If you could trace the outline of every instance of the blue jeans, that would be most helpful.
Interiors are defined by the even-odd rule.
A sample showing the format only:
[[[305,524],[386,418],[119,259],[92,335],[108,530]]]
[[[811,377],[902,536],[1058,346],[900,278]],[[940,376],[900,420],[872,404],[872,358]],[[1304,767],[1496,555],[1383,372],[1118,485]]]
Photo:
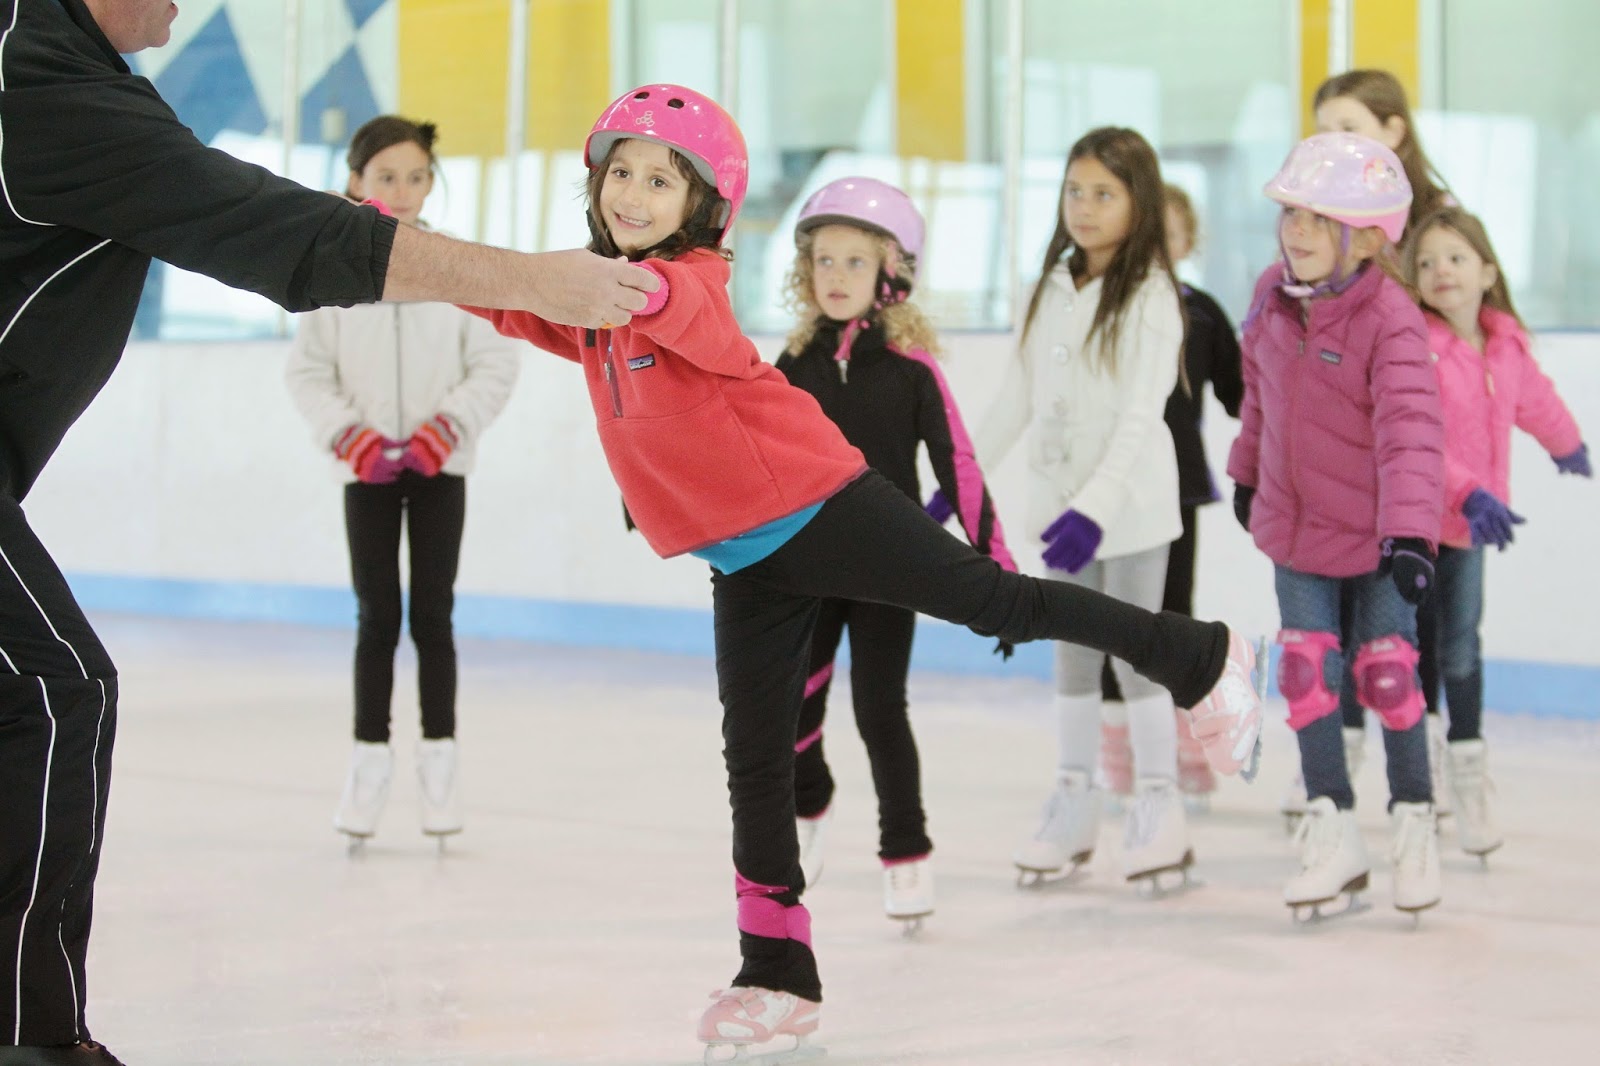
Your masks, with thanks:
[[[1435,588],[1419,610],[1419,628],[1430,631],[1420,645],[1423,655],[1433,657],[1436,670],[1423,670],[1425,679],[1431,673],[1442,680],[1449,720],[1448,740],[1455,741],[1481,738],[1482,698],[1483,685],[1480,628],[1483,613],[1484,551],[1482,547],[1463,549],[1441,546],[1436,566]]]
[[[1380,637],[1397,635],[1416,646],[1416,609],[1401,597],[1391,578],[1374,573],[1348,578],[1333,578],[1304,573],[1282,566],[1275,566],[1275,584],[1283,628],[1340,635],[1340,592],[1348,587],[1351,599],[1350,648],[1328,654],[1323,663],[1324,684],[1338,694],[1347,674],[1345,663],[1361,645]],[[1340,810],[1354,808],[1354,796],[1345,762],[1340,715],[1333,712],[1303,727],[1297,735],[1308,798],[1328,796]],[[1420,722],[1403,732],[1385,728],[1384,737],[1391,802],[1432,802],[1424,724]]]

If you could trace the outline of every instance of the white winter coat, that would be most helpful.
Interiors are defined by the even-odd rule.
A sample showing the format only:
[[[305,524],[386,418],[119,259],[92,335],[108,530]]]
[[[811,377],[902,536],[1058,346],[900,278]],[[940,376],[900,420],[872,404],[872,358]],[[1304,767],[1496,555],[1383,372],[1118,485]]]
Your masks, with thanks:
[[[422,423],[443,412],[459,431],[460,440],[441,472],[465,476],[473,467],[477,439],[505,406],[519,372],[522,344],[497,333],[485,320],[442,303],[382,303],[345,308],[329,307],[301,314],[285,373],[291,397],[310,425],[315,444],[329,455],[336,439],[352,423],[361,423],[404,443]],[[335,461],[345,482],[355,478],[346,464]]]
[[[1098,360],[1098,336],[1089,353],[1084,350],[1103,284],[1096,278],[1077,291],[1068,267],[1061,265],[1050,274],[1027,339],[1008,369],[998,395],[976,435],[975,449],[982,468],[991,469],[1028,429],[1028,537],[1037,545],[1044,528],[1071,507],[1098,523],[1105,536],[1095,558],[1108,559],[1142,552],[1170,543],[1181,535],[1177,464],[1171,435],[1163,419],[1166,403],[1178,380],[1183,324],[1178,294],[1164,272],[1153,269],[1139,285],[1125,311],[1113,372],[1106,371]]]

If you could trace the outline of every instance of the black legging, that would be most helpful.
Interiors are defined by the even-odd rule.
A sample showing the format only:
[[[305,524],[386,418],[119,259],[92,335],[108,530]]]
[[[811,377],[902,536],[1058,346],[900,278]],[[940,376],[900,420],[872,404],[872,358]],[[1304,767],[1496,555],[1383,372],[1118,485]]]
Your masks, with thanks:
[[[1180,509],[1182,532],[1179,538],[1170,544],[1162,609],[1187,616],[1193,616],[1193,597],[1197,548],[1197,506],[1183,504]],[[1109,657],[1103,661],[1101,682],[1103,701],[1120,702],[1123,696]]]
[[[1134,607],[1083,587],[1011,573],[946,531],[889,480],[871,471],[835,494],[795,536],[770,556],[733,574],[712,573],[716,657],[733,825],[733,857],[742,903],[783,908],[789,936],[759,935],[741,927],[742,967],[731,985],[765,987],[820,1000],[820,978],[804,931],[810,921],[798,904],[803,883],[795,828],[795,739],[809,664],[809,647],[821,600],[832,597],[897,605],[1013,643],[1044,639],[1074,642],[1114,655],[1171,691],[1178,706],[1193,706],[1218,682],[1227,661],[1228,627]]]
[[[454,737],[457,668],[452,626],[453,596],[465,515],[465,481],[460,476],[443,474],[428,479],[407,469],[395,483],[383,485],[352,483],[345,488],[345,514],[354,590],[359,604],[354,676],[356,740],[377,743],[389,741],[394,661],[403,616],[398,554],[403,516],[406,524],[410,569],[410,633],[417,652],[419,701],[424,739]]]
[[[870,762],[879,810],[880,859],[895,860],[925,855],[932,850],[920,794],[920,761],[909,720],[906,689],[916,623],[916,613],[899,607],[837,599],[822,600],[812,638],[808,687],[812,689],[801,707],[798,730],[799,741],[806,746],[796,754],[796,809],[801,818],[818,816],[829,806],[835,786],[824,755],[822,731],[834,660],[845,626],[850,630],[851,686],[856,723]]]

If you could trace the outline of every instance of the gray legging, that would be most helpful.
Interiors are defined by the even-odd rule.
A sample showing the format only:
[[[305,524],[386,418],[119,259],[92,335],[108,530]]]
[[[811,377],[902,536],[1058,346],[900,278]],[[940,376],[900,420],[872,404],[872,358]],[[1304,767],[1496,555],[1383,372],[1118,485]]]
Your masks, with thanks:
[[[1163,601],[1167,566],[1170,545],[1164,544],[1152,549],[1111,559],[1093,561],[1076,574],[1053,570],[1048,573],[1050,578],[1098,591],[1122,602],[1149,610],[1160,610]],[[1057,642],[1055,646],[1057,692],[1062,695],[1087,695],[1101,692],[1101,667],[1106,656],[1082,645]],[[1162,686],[1137,673],[1121,659],[1110,659],[1125,699],[1135,700],[1156,695],[1166,690]]]

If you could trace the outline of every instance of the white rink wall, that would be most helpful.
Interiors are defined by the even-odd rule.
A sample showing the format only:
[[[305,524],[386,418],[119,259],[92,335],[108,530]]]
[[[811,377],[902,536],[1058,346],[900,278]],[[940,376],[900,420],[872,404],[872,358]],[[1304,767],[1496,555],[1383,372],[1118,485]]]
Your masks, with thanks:
[[[69,436],[25,504],[31,521],[90,609],[353,624],[339,487],[281,383],[287,342],[227,344],[142,344],[131,346],[111,383]],[[479,449],[480,467],[469,483],[469,516],[458,587],[458,626],[463,632],[696,652],[710,651],[707,568],[689,557],[663,562],[622,525],[620,499],[605,467],[577,367],[530,349],[514,397]],[[1532,439],[1521,436],[1514,461],[1514,508],[1528,518],[1514,549],[1490,559],[1485,646],[1493,707],[1496,668],[1519,669],[1517,686],[1565,693],[1547,700],[1537,692],[1512,708],[1600,717],[1582,693],[1600,683],[1600,583],[1594,540],[1600,521],[1600,483],[1559,476]],[[1268,566],[1223,505],[1203,509],[1197,611],[1262,633],[1278,628]],[[1600,333],[1541,335],[1537,353],[1593,443],[1600,442]],[[1006,334],[948,335],[946,369],[969,424],[979,422],[1015,338]],[[984,645],[953,627],[928,624],[919,643],[919,666],[961,670],[999,669]],[[1007,529],[1021,529],[1022,448],[1017,448],[990,478]],[[1206,427],[1213,465],[1220,472],[1236,425],[1216,408]],[[1038,647],[1007,668],[1045,675],[1049,658]],[[781,348],[781,337],[757,339],[769,358]]]

